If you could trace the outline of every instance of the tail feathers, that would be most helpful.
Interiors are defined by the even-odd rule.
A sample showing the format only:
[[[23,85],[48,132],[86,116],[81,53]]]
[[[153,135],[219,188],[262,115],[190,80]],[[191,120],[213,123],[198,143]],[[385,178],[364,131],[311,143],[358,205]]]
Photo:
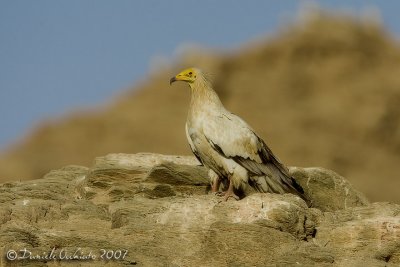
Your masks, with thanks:
[[[275,158],[271,158],[275,160],[266,161],[263,163],[258,163],[252,160],[239,157],[235,157],[235,161],[243,167],[249,171],[251,177],[249,181],[256,190],[260,192],[267,192],[283,194],[286,193],[291,193],[300,196],[311,207],[311,201],[305,196],[303,188],[301,187],[293,177],[291,177],[286,167],[285,167]],[[270,157],[272,157],[272,152],[269,152]]]
[[[253,186],[257,191],[267,193],[267,192],[272,193],[284,194],[285,193],[291,193],[299,196],[306,202],[309,207],[311,206],[311,202],[306,196],[303,189],[297,182],[293,177],[289,177],[285,176],[281,173],[278,175],[266,176],[253,176],[251,179],[253,183]]]

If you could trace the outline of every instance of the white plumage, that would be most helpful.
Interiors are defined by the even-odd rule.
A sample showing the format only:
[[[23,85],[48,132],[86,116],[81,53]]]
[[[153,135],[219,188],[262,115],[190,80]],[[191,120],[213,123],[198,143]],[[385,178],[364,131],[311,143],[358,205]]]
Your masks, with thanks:
[[[302,188],[289,173],[287,168],[273,154],[264,142],[245,121],[225,109],[210,83],[199,69],[191,68],[183,71],[171,79],[170,83],[177,81],[184,81],[188,83],[191,89],[191,100],[186,125],[186,135],[192,151],[202,164],[209,169],[209,175],[215,192],[219,190],[220,182],[224,182],[228,187],[225,193],[225,199],[232,197],[239,199],[235,193],[248,184],[261,192],[284,193],[292,193],[298,195],[307,201]]]

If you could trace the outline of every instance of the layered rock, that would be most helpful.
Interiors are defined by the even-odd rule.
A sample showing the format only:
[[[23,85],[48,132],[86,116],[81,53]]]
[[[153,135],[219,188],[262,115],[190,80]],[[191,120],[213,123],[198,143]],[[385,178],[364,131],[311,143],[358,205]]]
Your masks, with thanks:
[[[152,266],[298,266],[394,266],[400,263],[400,205],[385,203],[370,203],[342,177],[332,171],[319,168],[305,168],[291,167],[291,171],[313,201],[313,207],[308,208],[303,200],[293,195],[264,194],[252,192],[240,201],[225,201],[210,193],[206,170],[193,157],[171,156],[152,154],[112,154],[97,158],[93,167],[70,166],[51,172],[41,179],[23,182],[6,183],[0,186],[0,241],[2,254],[1,263],[6,266],[17,265],[41,266],[58,264],[70,266],[71,261],[46,259],[6,260],[7,251],[14,250],[20,254],[24,247],[34,255],[67,253],[81,255],[93,254],[97,259],[75,260],[74,264],[85,266],[98,266],[102,250],[125,253],[124,257],[106,261],[110,266],[125,265]]]

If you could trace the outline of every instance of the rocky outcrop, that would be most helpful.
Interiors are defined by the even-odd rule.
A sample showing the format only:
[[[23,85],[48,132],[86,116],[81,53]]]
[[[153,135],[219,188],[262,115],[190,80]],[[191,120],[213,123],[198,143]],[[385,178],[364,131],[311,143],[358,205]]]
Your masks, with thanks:
[[[252,192],[240,201],[223,201],[220,197],[210,194],[206,170],[192,157],[170,156],[151,154],[112,154],[97,158],[93,167],[69,166],[49,173],[41,179],[23,182],[6,183],[0,186],[0,236],[1,266],[21,266],[71,265],[71,261],[82,266],[99,266],[102,262],[112,266],[127,265],[150,266],[323,266],[397,266],[400,262],[400,205],[385,203],[370,203],[342,177],[331,171],[320,168],[305,168],[291,167],[291,171],[313,201],[313,207],[309,208],[303,200],[293,195],[264,194]],[[37,258],[8,260],[7,256],[23,256],[24,251]],[[68,256],[76,259],[66,260]]]

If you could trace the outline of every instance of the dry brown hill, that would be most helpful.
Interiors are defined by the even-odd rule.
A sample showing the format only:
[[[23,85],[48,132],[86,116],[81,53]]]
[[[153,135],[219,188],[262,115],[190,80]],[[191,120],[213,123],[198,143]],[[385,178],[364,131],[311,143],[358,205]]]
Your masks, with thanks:
[[[88,113],[77,113],[58,121],[49,122],[38,129],[25,140],[4,152],[0,160],[0,180],[39,178],[50,170],[69,164],[91,165],[93,157],[116,152],[132,153],[139,152],[153,152],[171,154],[190,154],[184,132],[184,125],[189,99],[189,90],[182,84],[172,87],[168,85],[169,78],[182,67],[199,66],[214,74],[215,86],[227,108],[244,118],[267,142],[286,165],[307,166],[320,166],[334,170],[346,177],[372,200],[386,200],[400,202],[400,178],[396,168],[400,161],[400,49],[397,42],[379,26],[353,18],[321,16],[308,21],[288,26],[276,35],[227,54],[200,53],[183,56],[178,65],[149,75],[135,89],[123,95],[101,110]]]

